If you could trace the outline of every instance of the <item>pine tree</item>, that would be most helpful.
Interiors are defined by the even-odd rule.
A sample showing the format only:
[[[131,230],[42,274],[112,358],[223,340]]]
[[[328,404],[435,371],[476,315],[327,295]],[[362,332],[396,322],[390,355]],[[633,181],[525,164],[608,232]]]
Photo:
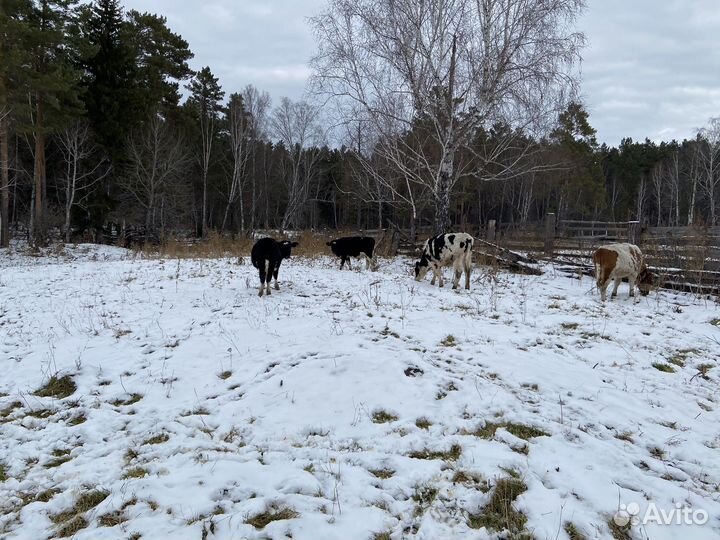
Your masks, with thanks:
[[[216,134],[216,124],[222,108],[221,104],[224,94],[218,82],[218,78],[214,77],[209,67],[205,67],[198,72],[187,87],[192,93],[188,101],[190,106],[196,113],[200,128],[201,144],[200,164],[202,176],[203,196],[202,201],[201,236],[205,236],[207,232],[207,198],[208,176],[213,144]]]
[[[86,110],[86,115],[101,144],[116,163],[121,159],[123,147],[133,125],[139,122],[139,113],[135,101],[135,95],[137,91],[134,54],[132,49],[123,38],[125,22],[119,0],[97,0],[87,11],[83,27],[83,34],[89,45],[93,47],[93,54],[84,64],[86,72],[83,99]]]
[[[0,3],[0,247],[8,247],[10,238],[9,233],[9,194],[10,188],[9,157],[10,123],[15,114],[15,110],[22,99],[21,93],[17,91],[23,69],[20,67],[28,60],[24,56],[25,49],[21,45],[28,28],[20,15],[29,13],[29,0],[5,0]]]
[[[75,53],[70,43],[71,27],[74,22],[76,0],[33,0],[27,6],[27,12],[20,15],[28,22],[24,46],[30,61],[29,68],[23,69],[24,78],[22,82],[29,99],[24,124],[19,127],[32,135],[34,142],[33,188],[34,200],[32,207],[31,236],[35,244],[44,241],[45,215],[47,197],[45,148],[47,135],[77,117],[82,109],[82,105],[78,98],[79,71],[71,64],[71,55]]]
[[[187,63],[193,56],[188,44],[181,36],[172,32],[167,25],[167,18],[160,16],[131,10],[127,14],[123,39],[132,47],[136,69],[136,79],[138,86],[134,106],[138,108],[143,121],[148,122],[153,114],[161,113],[167,117],[171,116],[177,111],[180,98],[179,89],[179,82],[190,77],[192,72]]]

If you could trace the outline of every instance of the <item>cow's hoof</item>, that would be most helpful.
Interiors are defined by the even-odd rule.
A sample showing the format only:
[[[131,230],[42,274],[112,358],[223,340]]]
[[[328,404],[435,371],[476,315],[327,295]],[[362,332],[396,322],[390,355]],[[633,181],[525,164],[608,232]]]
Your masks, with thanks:
[[[465,288],[466,290],[470,290],[470,286],[468,285],[466,285]]]
[[[275,284],[274,289],[275,287],[275,290],[279,291],[280,289],[278,284]]]
[[[267,290],[267,294],[268,296],[271,295],[271,290],[269,287]]]
[[[259,290],[258,296],[261,297],[263,296],[264,292],[262,289],[260,292]]]
[[[457,285],[453,285],[452,288],[454,290],[458,288],[458,287]]]

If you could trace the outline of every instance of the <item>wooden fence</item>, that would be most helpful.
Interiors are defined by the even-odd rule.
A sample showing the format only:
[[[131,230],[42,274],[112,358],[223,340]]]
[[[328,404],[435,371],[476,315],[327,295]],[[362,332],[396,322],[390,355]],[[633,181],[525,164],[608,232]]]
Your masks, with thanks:
[[[685,291],[720,296],[720,227],[644,227],[639,221],[615,222],[589,221],[556,221],[554,214],[548,214],[544,222],[529,224],[523,227],[503,226],[497,227],[491,221],[485,231],[486,238],[491,238],[502,247],[557,261],[567,267],[592,274],[591,258],[592,252],[601,245],[614,242],[630,242],[640,246],[647,258],[648,264],[657,275],[660,286]]]

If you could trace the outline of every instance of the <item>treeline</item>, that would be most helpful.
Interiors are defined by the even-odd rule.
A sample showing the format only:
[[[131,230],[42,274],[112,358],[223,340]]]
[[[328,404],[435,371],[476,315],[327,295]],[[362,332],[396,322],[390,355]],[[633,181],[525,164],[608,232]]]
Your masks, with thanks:
[[[407,151],[432,161],[439,152],[425,135],[430,130],[427,116],[420,111],[403,134],[405,153],[392,158],[357,120],[356,128],[330,132],[324,110],[311,102],[282,99],[273,105],[267,93],[249,84],[243,88],[224,89],[208,66],[194,73],[187,63],[194,57],[187,42],[169,28],[163,16],[123,9],[118,0],[97,0],[90,5],[71,0],[9,0],[0,5],[0,244],[7,247],[11,228],[27,230],[29,241],[41,245],[57,230],[69,241],[101,230],[110,223],[133,225],[161,237],[173,234],[241,233],[261,228],[374,228],[387,226],[389,221],[411,228],[434,222],[439,197],[412,162],[404,162]],[[560,218],[641,219],[656,224],[717,223],[720,200],[720,123],[715,120],[693,140],[658,144],[624,140],[618,148],[599,146],[582,105],[570,102],[543,136],[502,122],[473,129],[468,144],[457,150],[448,204],[451,222],[470,230],[491,220],[524,224],[554,210]]]

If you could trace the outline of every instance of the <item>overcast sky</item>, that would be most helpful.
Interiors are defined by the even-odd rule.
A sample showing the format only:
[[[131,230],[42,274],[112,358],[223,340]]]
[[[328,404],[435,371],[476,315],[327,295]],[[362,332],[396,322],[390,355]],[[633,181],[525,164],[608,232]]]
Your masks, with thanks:
[[[640,141],[647,137],[655,141],[689,138],[712,117],[720,113],[720,0],[588,0],[588,9],[578,23],[578,29],[586,34],[589,46],[583,51],[582,78],[582,97],[590,113],[590,123],[597,129],[599,142],[617,145],[624,136]],[[305,17],[315,14],[326,0],[123,0],[126,7],[165,15],[171,28],[186,39],[195,54],[191,66],[196,69],[208,64],[227,92],[240,91],[247,83],[268,91],[275,101],[282,96],[301,98],[308,73],[307,61],[315,48]]]

